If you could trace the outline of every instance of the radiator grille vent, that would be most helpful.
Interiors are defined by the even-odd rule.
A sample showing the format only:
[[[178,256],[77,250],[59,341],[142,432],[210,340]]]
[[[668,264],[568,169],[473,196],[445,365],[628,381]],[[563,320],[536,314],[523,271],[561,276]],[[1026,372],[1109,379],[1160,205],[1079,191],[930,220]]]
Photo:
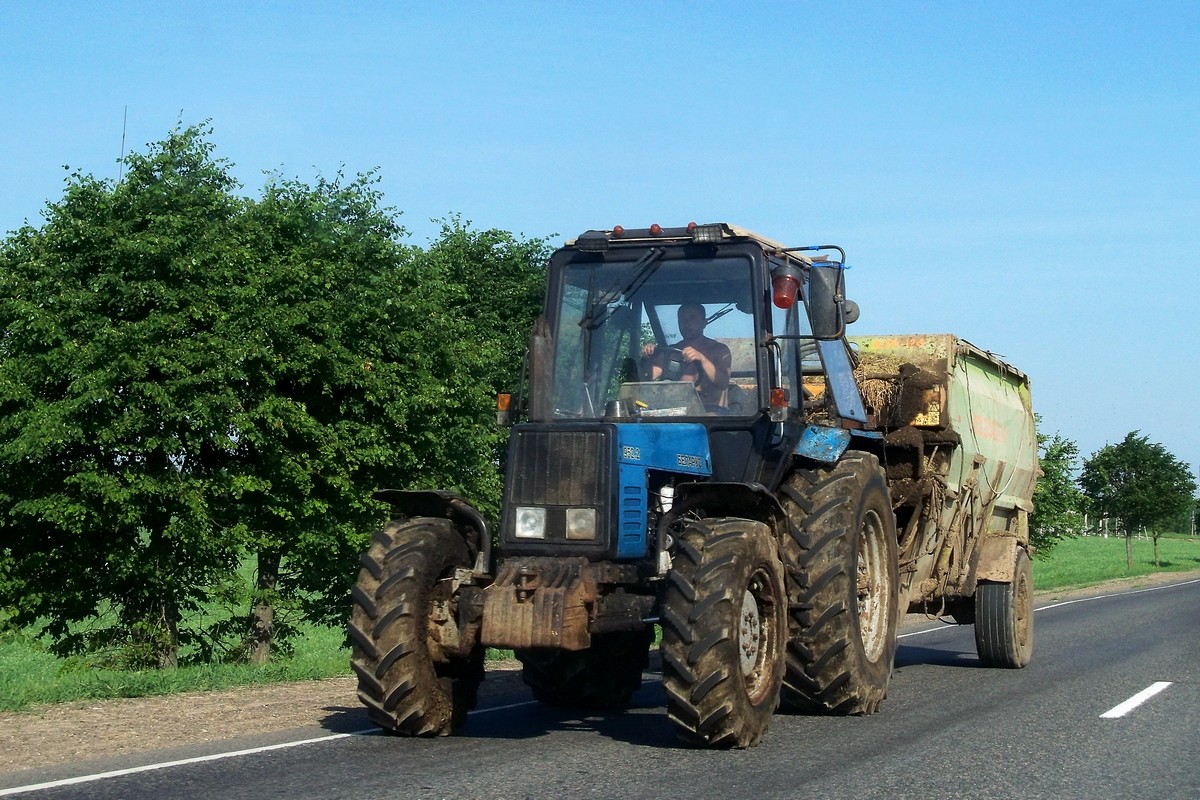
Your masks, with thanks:
[[[607,493],[606,482],[609,437],[606,431],[523,431],[516,437],[512,468],[515,469],[511,500],[514,505],[583,506],[604,507]]]

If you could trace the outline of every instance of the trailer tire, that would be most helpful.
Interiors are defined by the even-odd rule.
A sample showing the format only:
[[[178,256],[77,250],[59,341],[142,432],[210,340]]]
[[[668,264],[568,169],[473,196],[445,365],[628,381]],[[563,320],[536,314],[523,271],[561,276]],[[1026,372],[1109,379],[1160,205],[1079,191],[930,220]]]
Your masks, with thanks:
[[[516,650],[515,655],[522,665],[522,679],[531,689],[535,699],[547,706],[607,710],[625,708],[641,685],[643,672],[648,665],[649,647],[653,637],[653,629],[648,627],[637,631],[623,631],[594,635],[590,649],[579,651],[547,649]]]
[[[464,724],[467,712],[476,705],[478,685],[483,678],[483,648],[477,644],[466,658],[441,657],[432,631],[431,611],[434,602],[454,602],[447,579],[458,568],[471,565],[467,544],[448,519],[414,518],[405,522],[392,522],[375,536],[369,549],[360,560],[362,568],[352,594],[353,605],[349,633],[352,644],[351,666],[358,678],[357,695],[366,707],[370,719],[384,729],[409,736],[445,736]]]
[[[885,698],[894,664],[899,616],[897,546],[895,519],[884,474],[875,455],[848,451],[835,466],[795,471],[779,490],[788,519],[788,536],[783,538],[782,550],[789,580],[789,637],[782,703],[790,711],[849,715],[875,713]]]
[[[668,577],[661,618],[663,669],[668,714],[680,738],[691,744],[708,747],[743,748],[756,745],[766,731],[779,702],[782,679],[787,600],[782,565],[769,527],[759,522],[741,519],[690,520],[680,533]]]
[[[986,666],[1009,668],[1024,668],[1032,658],[1033,638],[1032,572],[1030,559],[1025,549],[1017,547],[1012,583],[981,582],[976,589],[976,605],[975,636],[977,652],[981,663]]]

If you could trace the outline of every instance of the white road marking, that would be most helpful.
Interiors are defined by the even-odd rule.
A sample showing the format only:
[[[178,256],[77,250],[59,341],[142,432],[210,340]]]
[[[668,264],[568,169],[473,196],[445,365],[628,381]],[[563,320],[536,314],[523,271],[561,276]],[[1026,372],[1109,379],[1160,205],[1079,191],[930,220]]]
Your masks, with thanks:
[[[1150,592],[1194,584],[1200,583],[1200,578],[1186,581],[1141,589],[1083,598],[1061,602],[1036,609],[1036,611],[1042,611],[1080,603],[1109,598]]]
[[[1171,685],[1171,682],[1160,681],[1153,684],[1120,704],[1100,715],[1101,719],[1114,719],[1122,717]]]
[[[472,716],[489,713],[497,711],[505,710],[529,706],[539,705],[538,701],[526,701],[502,706],[479,709],[469,712],[467,716]]]
[[[376,733],[379,729],[373,728],[349,733],[341,733],[266,746],[153,764],[53,781],[4,789],[0,789],[0,797],[21,793],[92,782],[104,779],[130,775],[151,771],[278,750],[330,740]]]
[[[1191,580],[1123,592],[1088,597],[1059,602],[1033,609],[1036,613],[1076,604],[1117,597],[1144,593],[1200,583],[1200,578]],[[946,622],[934,627],[906,633],[899,634],[897,638],[900,639],[922,635],[942,630],[948,627]]]
[[[152,764],[136,767],[4,789],[0,789],[0,797],[17,794],[92,782],[105,779],[130,775],[157,770],[255,754],[322,742],[343,738],[381,733],[381,729],[375,727],[352,732],[332,734],[308,739],[166,762]],[[520,703],[474,710],[468,714],[472,716],[537,704],[534,700]]]
[[[335,734],[256,748],[234,751],[95,774],[36,784],[0,789],[0,797],[47,789],[93,782],[104,779],[181,766],[249,755],[349,737],[367,735],[378,733],[380,729],[372,728],[355,732]],[[1034,609],[1038,612],[1069,605],[1130,594],[1134,594],[1199,583],[1200,579],[1173,584],[1068,601]],[[1122,715],[1167,687],[1170,683],[1156,683],[1140,694],[1102,715],[1105,719]],[[509,705],[480,709],[470,712],[471,716],[538,704],[534,700]],[[945,629],[945,625],[897,635],[899,639],[922,635]],[[1119,714],[1114,713],[1128,705],[1126,709]]]

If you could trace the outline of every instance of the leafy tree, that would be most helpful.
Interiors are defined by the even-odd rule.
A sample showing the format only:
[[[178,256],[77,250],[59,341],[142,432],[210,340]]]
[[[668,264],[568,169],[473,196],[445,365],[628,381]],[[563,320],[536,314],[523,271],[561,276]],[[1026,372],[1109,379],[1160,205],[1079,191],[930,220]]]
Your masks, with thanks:
[[[1192,501],[1196,486],[1189,467],[1177,459],[1163,447],[1135,431],[1128,433],[1122,442],[1102,448],[1085,461],[1079,482],[1092,507],[1098,512],[1119,521],[1126,539],[1127,568],[1133,570],[1132,537],[1140,529],[1148,529],[1153,536],[1155,565],[1159,566],[1157,526],[1180,514]]]
[[[287,621],[276,612],[301,607],[312,619],[343,622],[358,554],[386,511],[369,497],[374,488],[455,488],[494,516],[500,497],[499,455],[505,436],[493,426],[495,391],[517,384],[524,341],[542,297],[546,245],[498,231],[476,231],[452,217],[427,252],[404,243],[405,232],[369,174],[305,182],[271,177],[258,200],[239,198],[225,161],[214,158],[207,126],[191,126],[126,159],[126,175],[118,184],[72,173],[62,200],[48,205],[43,228],[23,227],[0,247],[0,609],[19,596],[22,624],[44,616],[60,653],[117,644],[129,663],[173,665],[181,643],[197,645],[202,653],[265,661]],[[201,630],[188,616],[217,595],[239,599],[233,572],[248,551],[258,559],[251,609]],[[85,637],[74,623],[86,620],[97,630]]]
[[[201,127],[174,130],[166,140],[126,159],[126,175],[119,185],[72,172],[62,200],[47,205],[43,228],[23,227],[0,247],[0,524],[11,555],[9,579],[22,587],[21,622],[45,616],[61,650],[78,650],[87,643],[69,624],[92,616],[103,603],[116,622],[104,627],[92,645],[121,644],[137,663],[174,664],[182,616],[203,601],[215,577],[235,567],[240,542],[213,517],[213,500],[225,490],[222,468],[235,444],[227,421],[236,409],[228,341],[218,333],[237,277],[237,254],[227,246],[228,232],[242,209],[224,162],[214,159]]]
[[[1041,473],[1036,486],[1033,499],[1034,509],[1030,519],[1030,538],[1039,555],[1045,558],[1062,538],[1077,536],[1082,533],[1084,525],[1083,511],[1085,500],[1073,478],[1079,456],[1077,443],[1058,434],[1046,435],[1039,430],[1037,435]],[[1039,427],[1042,420],[1037,416]]]
[[[454,488],[489,510],[497,508],[500,484],[495,455],[503,440],[494,425],[495,386],[515,382],[525,336],[537,307],[527,297],[542,292],[544,245],[495,231],[475,232],[453,219],[427,253],[402,244],[394,210],[383,207],[373,176],[350,180],[274,181],[245,214],[246,240],[255,262],[246,293],[249,303],[238,312],[241,340],[257,342],[242,361],[242,409],[233,422],[239,443],[235,467],[241,502],[232,514],[249,526],[258,561],[257,600],[252,619],[252,661],[264,661],[273,640],[276,605],[303,603],[310,618],[342,623],[358,556],[383,513],[369,498],[371,488]]]

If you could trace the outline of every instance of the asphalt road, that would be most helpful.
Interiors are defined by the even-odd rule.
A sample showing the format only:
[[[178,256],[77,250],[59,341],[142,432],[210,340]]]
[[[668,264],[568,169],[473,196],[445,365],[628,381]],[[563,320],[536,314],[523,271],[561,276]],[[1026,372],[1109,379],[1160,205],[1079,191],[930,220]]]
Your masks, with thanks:
[[[701,751],[678,746],[664,712],[662,690],[654,674],[637,696],[635,708],[623,714],[583,716],[538,707],[512,675],[487,682],[485,699],[460,737],[419,741],[380,735],[352,735],[301,745],[33,789],[19,796],[50,798],[248,798],[490,798],[751,798],[798,797],[847,798],[1200,798],[1200,579],[1185,583],[1045,606],[1036,613],[1034,660],[1026,670],[992,670],[978,667],[971,628],[928,624],[904,630],[890,693],[880,715],[857,718],[776,716],[762,745],[747,751]],[[329,720],[325,730],[294,731],[276,739],[225,743],[230,750],[363,729],[363,719],[355,714]],[[1121,717],[1101,716],[1153,684],[1170,684]],[[129,760],[74,768],[75,776],[133,766]],[[24,786],[62,776],[19,774]],[[173,753],[174,758],[217,753],[209,750]],[[0,797],[18,786],[0,782]]]

